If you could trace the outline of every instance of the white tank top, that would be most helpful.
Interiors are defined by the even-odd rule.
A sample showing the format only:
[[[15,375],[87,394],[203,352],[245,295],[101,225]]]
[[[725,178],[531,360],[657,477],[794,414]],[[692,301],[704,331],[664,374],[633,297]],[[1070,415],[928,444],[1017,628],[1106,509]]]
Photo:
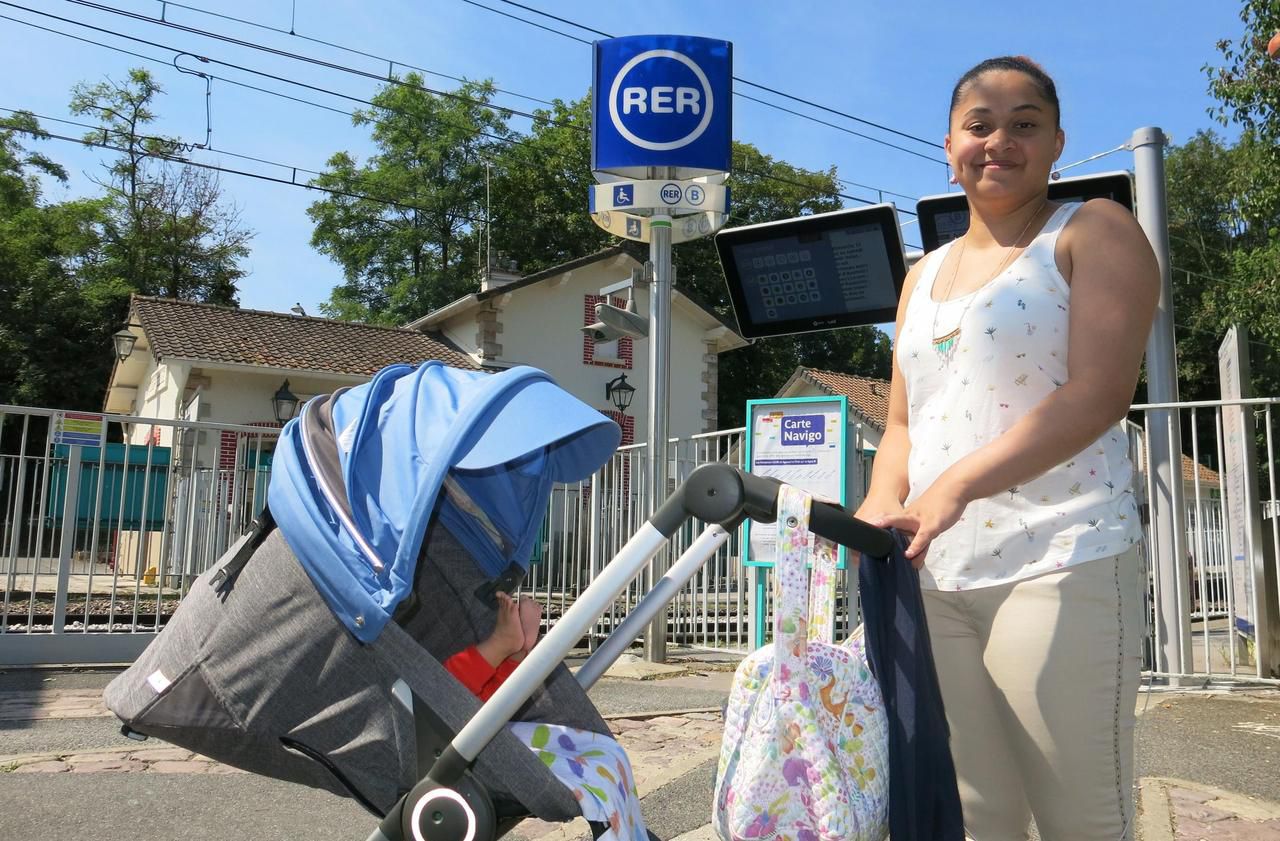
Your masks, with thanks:
[[[964,456],[994,440],[1068,379],[1067,359],[1070,288],[1056,266],[1055,247],[1059,233],[1080,205],[1068,204],[1057,209],[1041,231],[1013,263],[979,290],[939,304],[932,297],[944,292],[945,283],[934,284],[951,242],[929,254],[909,302],[894,351],[906,386],[910,443],[908,503],[924,492],[945,469]],[[1128,550],[1140,537],[1139,517],[1131,486],[1133,472],[1124,431],[1118,424],[1075,456],[1022,485],[969,504],[962,519],[930,544],[921,583],[931,589],[962,590],[1004,584]],[[948,363],[932,341],[959,327]]]

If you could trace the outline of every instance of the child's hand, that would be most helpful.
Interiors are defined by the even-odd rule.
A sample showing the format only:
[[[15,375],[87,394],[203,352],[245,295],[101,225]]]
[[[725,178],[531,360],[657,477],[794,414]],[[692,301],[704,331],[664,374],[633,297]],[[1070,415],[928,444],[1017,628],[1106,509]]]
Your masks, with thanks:
[[[478,644],[477,648],[489,663],[495,668],[507,659],[520,654],[525,650],[525,633],[522,624],[519,606],[508,594],[500,592],[496,594],[497,602],[497,621],[493,632],[489,638]]]

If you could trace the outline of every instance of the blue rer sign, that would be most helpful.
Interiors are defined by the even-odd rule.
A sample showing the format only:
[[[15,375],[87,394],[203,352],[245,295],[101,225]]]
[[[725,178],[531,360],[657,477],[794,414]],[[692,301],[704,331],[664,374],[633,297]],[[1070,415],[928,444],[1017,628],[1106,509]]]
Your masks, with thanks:
[[[785,446],[806,446],[821,445],[825,443],[825,417],[821,415],[799,415],[797,416],[784,416],[781,423],[780,436],[780,445]]]
[[[732,44],[727,41],[689,36],[647,35],[600,40],[594,43],[592,147],[592,170],[628,178],[645,178],[647,167],[674,167],[673,179],[680,180],[730,171],[732,116],[731,86],[732,68]]]

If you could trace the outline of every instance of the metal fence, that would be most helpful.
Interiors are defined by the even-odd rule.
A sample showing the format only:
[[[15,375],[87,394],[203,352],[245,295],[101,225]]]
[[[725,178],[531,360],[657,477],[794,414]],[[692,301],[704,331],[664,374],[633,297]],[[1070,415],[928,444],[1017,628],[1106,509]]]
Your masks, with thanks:
[[[105,446],[73,448],[55,443],[52,411],[0,405],[0,663],[128,661],[159,631],[190,585],[250,523],[264,501],[276,431],[257,427],[105,416]],[[1164,582],[1157,564],[1148,563],[1148,596],[1152,617],[1162,588],[1174,588],[1189,633],[1180,674],[1248,679],[1268,677],[1248,632],[1259,615],[1280,616],[1274,583],[1280,576],[1280,521],[1276,517],[1275,399],[1177,404],[1184,436],[1185,574]],[[555,487],[524,590],[542,600],[548,624],[564,612],[642,523],[647,489],[646,447],[622,447],[590,481]],[[669,644],[737,653],[750,649],[752,580],[742,563],[744,529],[738,531],[671,602],[667,617]],[[744,429],[739,428],[671,442],[672,487],[701,464],[718,461],[742,466],[745,459]],[[1130,431],[1131,450],[1138,471],[1134,489],[1145,512],[1155,491],[1146,429],[1153,413],[1168,406],[1135,406]],[[611,632],[647,590],[641,575],[588,633],[585,643],[592,647]],[[1230,449],[1252,435],[1259,455],[1253,467],[1257,493],[1233,471],[1223,474]],[[838,584],[838,623],[843,632],[858,622],[856,574],[849,570]],[[870,466],[855,428],[852,490],[863,487]],[[678,557],[704,526],[692,522],[674,537],[666,557]],[[1148,636],[1148,670],[1156,671],[1155,653],[1163,642],[1161,624],[1153,621]],[[222,442],[221,456],[210,450],[208,439]],[[1150,559],[1150,541],[1144,540],[1142,556]]]
[[[1156,564],[1151,554],[1152,523],[1144,521],[1143,557],[1147,564],[1152,623],[1148,638],[1148,669],[1160,673],[1155,652],[1172,639],[1183,666],[1170,676],[1275,681],[1280,654],[1274,641],[1280,638],[1280,593],[1280,521],[1277,517],[1277,409],[1280,398],[1136,405],[1144,421],[1132,428],[1131,451],[1139,470],[1136,490],[1145,502],[1156,494],[1156,478],[1145,467],[1152,462],[1148,437],[1144,433],[1151,422],[1166,422],[1170,412],[1177,412],[1184,444],[1182,454],[1169,454],[1176,464],[1180,455],[1185,528],[1178,551],[1182,564]],[[1167,628],[1154,617],[1163,591],[1170,592],[1184,621],[1181,627]],[[1257,634],[1270,631],[1272,644],[1259,647]]]
[[[0,406],[0,663],[119,661],[134,657],[171,615],[194,578],[210,566],[264,505],[275,433],[270,429],[104,415],[100,446],[59,443],[60,414],[51,410]],[[207,442],[209,438],[231,451],[225,466]]]

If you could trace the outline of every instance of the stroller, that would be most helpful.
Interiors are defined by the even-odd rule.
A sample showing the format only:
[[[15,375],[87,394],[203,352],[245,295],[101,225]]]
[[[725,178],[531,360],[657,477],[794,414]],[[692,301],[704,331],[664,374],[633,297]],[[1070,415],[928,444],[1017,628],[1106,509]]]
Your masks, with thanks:
[[[702,466],[652,515],[488,700],[481,704],[440,663],[492,632],[497,592],[515,590],[523,576],[553,483],[585,480],[611,456],[621,436],[615,423],[558,388],[546,374],[526,366],[488,375],[429,363],[384,368],[370,383],[313,399],[281,433],[269,495],[269,511],[196,582],[158,640],[106,688],[106,701],[131,738],[154,736],[248,771],[312,786],[354,799],[381,820],[368,841],[491,841],[530,816],[560,823],[584,814],[573,794],[507,725],[518,721],[560,725],[609,737],[611,732],[585,693],[747,517],[772,522],[780,484],[721,464]],[[709,525],[575,675],[561,661],[690,516]],[[811,530],[870,555],[887,555],[891,538],[835,506],[814,502]],[[597,838],[610,827],[592,823]]]

